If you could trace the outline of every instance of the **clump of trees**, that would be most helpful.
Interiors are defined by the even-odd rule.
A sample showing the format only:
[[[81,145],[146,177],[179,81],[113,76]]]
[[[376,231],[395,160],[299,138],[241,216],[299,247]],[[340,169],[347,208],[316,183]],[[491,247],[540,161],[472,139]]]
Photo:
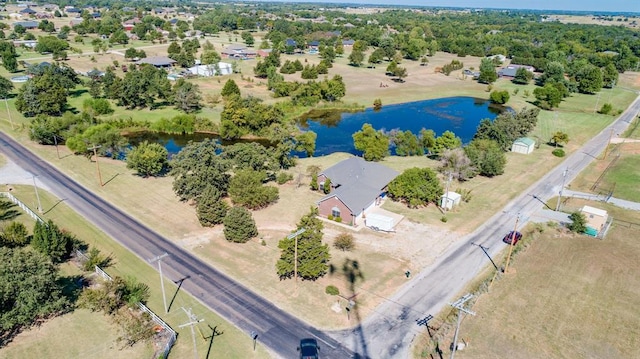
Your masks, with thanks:
[[[225,238],[229,241],[239,243],[244,243],[258,235],[258,230],[250,212],[246,208],[240,207],[232,207],[227,213],[223,220],[224,226],[223,231]]]
[[[128,153],[126,158],[127,164],[127,168],[134,169],[136,173],[144,177],[160,175],[166,171],[168,166],[168,162],[167,158],[168,154],[167,150],[161,145],[157,143],[149,143],[148,141],[144,141],[130,151]]]
[[[388,194],[392,199],[403,202],[412,208],[426,206],[430,203],[437,204],[443,193],[443,189],[437,177],[437,173],[429,168],[419,168],[415,167],[406,170],[392,181],[388,186]]]
[[[461,61],[453,59],[449,64],[445,64],[442,68],[442,73],[448,76],[449,76],[451,72],[461,69],[465,66],[464,65]]]

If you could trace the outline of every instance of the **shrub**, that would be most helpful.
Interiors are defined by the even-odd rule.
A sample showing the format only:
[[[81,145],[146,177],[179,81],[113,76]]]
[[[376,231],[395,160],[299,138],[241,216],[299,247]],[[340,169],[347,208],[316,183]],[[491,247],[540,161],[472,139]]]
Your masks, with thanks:
[[[83,102],[83,106],[85,110],[90,109],[97,115],[101,115],[113,113],[114,111],[111,106],[108,100],[104,99],[87,99]]]
[[[565,155],[565,151],[563,149],[559,149],[559,148],[552,151],[552,154],[557,157],[564,157]]]
[[[339,290],[336,286],[332,285],[328,285],[325,290],[325,293],[331,295],[339,295]]]
[[[600,114],[609,114],[611,113],[613,109],[612,104],[608,103],[604,103],[599,111]]]
[[[330,220],[333,220],[334,218],[332,214],[330,214],[326,217]]]
[[[339,223],[343,222],[342,221],[342,217],[338,216],[339,217],[335,217],[334,220]]]
[[[573,232],[579,233],[583,233],[585,232],[587,228],[586,223],[586,218],[584,214],[580,212],[573,212],[569,217],[569,218],[572,222],[568,225],[569,230]]]
[[[343,251],[350,251],[354,249],[355,247],[354,238],[352,234],[346,233],[340,233],[335,239],[333,244],[334,248],[339,249]]]
[[[104,269],[104,268],[108,267],[111,263],[111,257],[103,255],[97,248],[94,247],[89,250],[88,256],[88,260],[83,264],[83,269],[86,271],[93,271],[95,268],[95,266],[98,266]]]
[[[504,90],[505,91],[499,91],[495,90],[491,92],[490,97],[491,102],[498,104],[504,104],[509,101],[510,96],[508,91]]]
[[[442,222],[445,223],[449,220],[448,219],[446,216],[442,216],[441,219]]]
[[[311,179],[310,188],[315,191],[316,191],[320,188],[319,187],[317,179],[317,174],[313,174]]]
[[[293,179],[293,175],[289,173],[283,172],[279,172],[276,177],[276,182],[281,185]]]

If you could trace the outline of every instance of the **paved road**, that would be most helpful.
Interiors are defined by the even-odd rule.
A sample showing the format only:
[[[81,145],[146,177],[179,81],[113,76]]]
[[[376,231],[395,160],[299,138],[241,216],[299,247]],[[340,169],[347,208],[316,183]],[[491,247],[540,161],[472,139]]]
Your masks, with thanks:
[[[465,285],[473,279],[483,267],[490,264],[489,258],[477,244],[489,247],[487,251],[493,258],[504,246],[501,241],[502,237],[515,226],[516,218],[520,215],[519,227],[523,226],[536,211],[542,208],[547,200],[558,195],[562,182],[565,169],[569,170],[565,179],[567,185],[603,151],[612,134],[616,136],[623,133],[633,119],[640,111],[640,96],[616,121],[596,136],[541,179],[531,186],[473,233],[461,239],[444,255],[376,309],[375,314],[371,315],[355,330],[338,332],[333,334],[337,339],[361,353],[376,358],[410,358],[410,345],[416,334],[425,328],[418,327],[415,320],[430,314],[436,314],[451,302],[455,301]]]
[[[214,310],[231,323],[248,333],[254,331],[259,334],[258,340],[268,348],[275,356],[283,358],[295,358],[298,354],[296,349],[300,339],[306,337],[314,337],[320,339],[323,355],[328,358],[352,358],[354,354],[328,335],[313,328],[244,287],[142,224],[100,198],[57,170],[11,139],[4,133],[0,132],[0,151],[25,170],[36,175],[57,196],[131,251],[144,260],[166,252],[171,255],[163,260],[163,274],[174,282],[189,275],[189,280],[184,281],[182,288]]]

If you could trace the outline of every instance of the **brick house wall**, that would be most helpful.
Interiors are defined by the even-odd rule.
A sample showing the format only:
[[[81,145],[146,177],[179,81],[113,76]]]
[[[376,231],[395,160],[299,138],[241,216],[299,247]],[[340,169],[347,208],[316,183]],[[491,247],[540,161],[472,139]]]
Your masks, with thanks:
[[[323,201],[318,204],[319,215],[323,217],[327,217],[332,214],[332,211],[334,207],[339,209],[340,213],[340,217],[342,218],[342,223],[347,224],[353,224],[353,215],[344,203],[337,198],[338,197],[333,196]]]

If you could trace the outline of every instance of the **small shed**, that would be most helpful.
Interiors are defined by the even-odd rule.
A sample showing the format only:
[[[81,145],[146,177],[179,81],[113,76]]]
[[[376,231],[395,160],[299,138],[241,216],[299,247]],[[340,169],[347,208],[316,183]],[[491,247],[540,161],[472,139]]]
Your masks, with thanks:
[[[535,143],[534,139],[523,137],[521,138],[516,139],[512,145],[512,147],[511,151],[517,153],[525,154],[529,154],[534,151]]]
[[[212,64],[210,65],[198,65],[191,67],[188,69],[192,74],[207,77],[218,75],[229,75],[233,72],[231,63],[219,62],[217,66]]]
[[[441,198],[441,207],[445,209],[450,210],[455,206],[459,205],[461,200],[461,195],[457,193],[452,191],[449,191],[444,193]]]
[[[585,215],[586,221],[587,226],[592,228],[599,232],[603,229],[606,222],[608,218],[608,214],[606,210],[604,210],[585,205],[584,207],[579,211]]]

